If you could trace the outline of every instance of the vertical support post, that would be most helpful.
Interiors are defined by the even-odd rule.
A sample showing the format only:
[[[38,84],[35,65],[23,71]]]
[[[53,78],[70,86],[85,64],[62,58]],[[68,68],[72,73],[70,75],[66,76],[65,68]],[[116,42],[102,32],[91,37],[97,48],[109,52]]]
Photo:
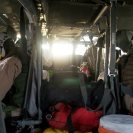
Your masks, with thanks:
[[[111,5],[110,12],[110,68],[109,66],[110,70],[110,74],[115,74],[115,70],[116,56],[115,47],[116,49],[116,0],[110,0]]]
[[[109,46],[110,42],[109,44],[110,40],[110,32],[109,34],[110,30],[108,29],[106,29],[105,36],[105,48],[106,52],[105,57],[105,62],[104,66],[105,70],[104,76],[105,84],[105,88],[107,88],[107,81],[108,71],[109,57]]]

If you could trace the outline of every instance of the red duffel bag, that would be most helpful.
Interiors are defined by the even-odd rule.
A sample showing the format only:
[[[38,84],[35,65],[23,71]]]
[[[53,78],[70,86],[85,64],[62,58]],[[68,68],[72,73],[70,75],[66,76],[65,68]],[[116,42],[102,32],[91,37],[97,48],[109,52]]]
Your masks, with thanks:
[[[52,114],[52,118],[48,120],[49,125],[54,128],[61,129],[68,129],[68,127],[67,123],[68,117],[70,114],[71,112],[71,119],[74,130],[81,131],[91,131],[97,128],[98,128],[99,124],[99,120],[102,115],[102,112],[101,111],[95,112],[88,111],[87,109],[83,108],[79,108],[74,111],[72,111],[72,108],[70,106],[63,103],[59,103],[54,106],[55,110]]]

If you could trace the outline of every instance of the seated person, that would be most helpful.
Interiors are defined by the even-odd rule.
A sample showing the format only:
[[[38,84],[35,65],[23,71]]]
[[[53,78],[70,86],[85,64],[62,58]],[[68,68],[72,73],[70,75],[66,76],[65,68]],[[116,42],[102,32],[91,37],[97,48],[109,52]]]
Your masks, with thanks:
[[[118,61],[117,63],[118,63],[120,74],[119,73],[120,77],[121,87],[124,97],[123,95],[123,99],[126,110],[132,114],[133,114],[133,62],[132,64],[133,60],[133,45],[132,41],[131,37],[132,39],[132,34],[129,33],[130,32],[124,31],[122,32],[118,32],[119,37],[120,36],[117,45],[118,43],[118,45],[121,49],[122,51],[127,53],[127,55],[123,55]],[[129,38],[130,37],[129,41],[127,38]],[[128,36],[127,35],[128,32]]]
[[[132,52],[133,54],[133,48],[130,48],[132,49],[128,51],[127,55],[122,56],[119,61],[118,63],[119,63],[121,70],[121,78],[122,86],[122,90],[124,94],[124,99],[123,99],[127,110],[131,113],[133,114],[133,65],[132,63],[133,59],[133,55],[130,55],[128,58],[129,53],[131,53]]]
[[[17,56],[17,51],[15,51],[15,47],[14,43],[12,39],[8,39],[4,41],[3,47],[5,51],[5,56],[0,62],[0,82],[1,80],[0,89],[0,100],[2,101],[6,94],[9,90],[13,84],[13,83],[15,79],[21,72],[22,65],[18,55]]]

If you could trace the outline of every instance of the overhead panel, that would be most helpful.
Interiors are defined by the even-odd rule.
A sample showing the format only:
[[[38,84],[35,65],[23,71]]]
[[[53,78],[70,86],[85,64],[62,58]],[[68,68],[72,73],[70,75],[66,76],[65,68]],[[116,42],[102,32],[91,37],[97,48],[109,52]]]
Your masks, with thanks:
[[[88,3],[90,2],[90,0],[82,1],[82,3],[78,1],[70,1],[66,0],[60,1],[54,0],[50,0],[48,3],[49,6],[48,19],[47,25],[50,30],[49,29],[49,34],[55,34],[58,36],[62,36],[60,35],[67,37],[76,37],[80,35],[83,30],[87,27],[90,27],[92,20],[93,16],[97,10],[101,7],[101,5],[97,5],[92,3]]]

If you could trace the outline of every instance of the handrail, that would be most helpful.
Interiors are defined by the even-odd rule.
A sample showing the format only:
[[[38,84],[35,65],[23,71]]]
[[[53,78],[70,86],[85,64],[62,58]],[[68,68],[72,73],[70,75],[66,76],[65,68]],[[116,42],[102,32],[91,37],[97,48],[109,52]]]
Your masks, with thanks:
[[[93,25],[95,25],[101,17],[102,15],[103,17],[103,15],[108,8],[107,4],[106,6],[103,7],[93,22]]]

